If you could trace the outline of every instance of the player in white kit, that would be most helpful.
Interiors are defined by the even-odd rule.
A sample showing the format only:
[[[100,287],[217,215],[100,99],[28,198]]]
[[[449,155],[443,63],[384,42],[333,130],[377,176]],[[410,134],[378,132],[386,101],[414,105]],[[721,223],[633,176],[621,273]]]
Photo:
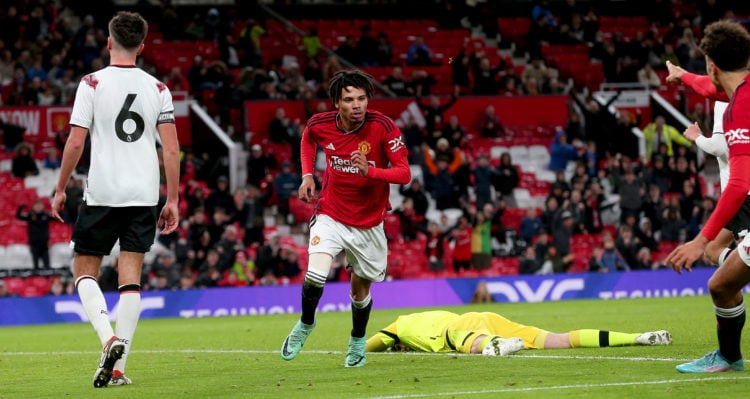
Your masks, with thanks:
[[[84,309],[103,346],[102,355],[93,379],[94,387],[130,384],[131,380],[124,375],[125,363],[140,314],[140,289],[141,271],[144,255],[154,242],[157,225],[162,227],[162,235],[175,231],[179,221],[178,208],[179,151],[171,93],[165,84],[135,66],[136,59],[143,49],[147,31],[147,22],[138,13],[120,12],[110,20],[107,46],[110,53],[110,66],[85,76],[78,87],[70,121],[71,131],[63,152],[61,170],[52,206],[54,217],[61,221],[60,213],[66,201],[65,187],[83,151],[86,135],[91,134],[91,159],[83,203],[73,231],[74,265],[75,284]],[[115,332],[110,323],[107,304],[97,281],[103,256],[108,255],[118,240],[120,247],[118,274],[119,300]],[[160,185],[160,168],[157,150],[157,133],[161,139],[168,198],[161,212],[157,209]]]

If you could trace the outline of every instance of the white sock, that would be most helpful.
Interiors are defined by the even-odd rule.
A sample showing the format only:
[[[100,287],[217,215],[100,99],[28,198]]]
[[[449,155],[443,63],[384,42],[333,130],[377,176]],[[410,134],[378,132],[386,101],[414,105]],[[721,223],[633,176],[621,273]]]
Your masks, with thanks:
[[[78,294],[84,309],[101,342],[102,346],[114,335],[113,329],[109,319],[108,309],[105,298],[95,278],[89,275],[85,275],[78,278],[75,284],[77,288]]]
[[[140,309],[141,295],[139,290],[132,289],[121,291],[117,314],[116,333],[117,337],[126,341],[126,345],[124,354],[115,364],[114,369],[124,373],[127,359],[132,343],[133,336],[140,316]]]

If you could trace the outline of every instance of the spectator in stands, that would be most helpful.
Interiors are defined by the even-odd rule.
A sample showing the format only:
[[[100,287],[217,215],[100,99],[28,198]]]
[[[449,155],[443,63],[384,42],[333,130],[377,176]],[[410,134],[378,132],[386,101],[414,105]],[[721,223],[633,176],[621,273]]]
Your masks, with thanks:
[[[254,185],[248,185],[246,195],[240,207],[238,205],[237,215],[236,219],[244,229],[244,233],[243,237],[245,246],[259,246],[263,244],[264,239],[263,234],[263,230],[265,226],[264,215],[264,210],[268,200],[268,196],[264,194]]]
[[[182,69],[178,66],[176,66],[171,69],[169,74],[164,77],[164,81],[167,86],[173,93],[176,91],[190,91],[190,85],[187,78],[182,74]]]
[[[570,253],[566,255],[560,254],[556,246],[550,245],[547,249],[547,253],[544,259],[545,259],[542,265],[542,269],[540,274],[550,274],[550,269],[552,273],[564,273],[568,271],[573,264],[574,254]]]
[[[661,241],[682,241],[685,236],[685,232],[686,222],[680,218],[679,199],[675,196],[671,196],[668,200],[663,210],[662,219],[662,225],[660,230],[661,234],[660,237]]]
[[[594,262],[590,263],[589,270],[599,272],[608,272],[627,271],[631,268],[616,247],[614,240],[610,237],[608,237],[603,240],[603,248],[594,248]]]
[[[245,246],[238,238],[238,232],[236,226],[230,224],[225,227],[220,239],[216,243],[213,248],[216,250],[220,257],[218,265],[219,270],[223,273],[225,271],[231,268],[234,263],[235,257],[237,252],[244,250]]]
[[[548,77],[548,69],[542,60],[541,56],[535,56],[537,57],[532,57],[530,62],[525,67],[521,78],[523,82],[528,82],[528,80],[533,78],[538,85],[538,87],[541,87],[542,83],[546,81]]]
[[[429,222],[426,233],[426,239],[425,250],[428,261],[428,269],[431,271],[436,272],[445,270],[444,255],[444,248],[446,241],[446,237],[447,233],[440,231],[440,226],[435,222]]]
[[[640,263],[638,260],[638,252],[641,247],[641,244],[635,235],[631,227],[633,223],[627,223],[623,222],[617,229],[617,236],[615,240],[615,245],[618,251],[622,256],[625,261],[628,270],[638,268]],[[635,220],[636,216],[632,215],[628,217]]]
[[[236,253],[235,256],[234,261],[230,269],[235,271],[238,279],[244,281],[246,284],[251,286],[255,284],[256,280],[255,271],[255,261],[250,257],[246,251],[242,250]]]
[[[293,138],[296,137],[297,133],[298,124],[286,115],[286,111],[284,107],[278,107],[275,112],[275,114],[269,125],[269,140],[274,143],[290,143]]]
[[[247,25],[240,33],[240,44],[243,50],[243,64],[258,67],[262,66],[263,54],[261,43],[261,37],[266,36],[267,32],[263,26],[261,21],[250,18]]]
[[[552,223],[551,236],[552,234],[552,246],[556,247],[558,253],[564,257],[572,253],[570,244],[573,232],[574,222],[573,215],[568,210],[562,210],[562,211],[554,215]]]
[[[408,90],[416,96],[430,96],[432,88],[437,82],[435,78],[427,71],[423,69],[413,69],[411,77],[407,83]]]
[[[519,238],[525,242],[526,244],[530,246],[535,237],[540,234],[543,228],[543,224],[541,219],[538,214],[537,209],[530,205],[527,209],[526,215],[522,217],[519,226]]]
[[[10,153],[16,150],[18,145],[23,141],[23,134],[26,129],[22,126],[0,120],[0,132],[2,136],[3,145],[5,146],[6,152]]]
[[[337,56],[346,61],[354,65],[361,65],[360,55],[356,48],[356,42],[354,36],[350,35],[347,35],[344,40],[334,51]]]
[[[484,212],[484,206],[481,207],[477,206],[481,211],[476,212],[471,231],[471,263],[474,269],[479,270],[485,270],[491,268],[492,252],[491,236],[492,224],[491,216]],[[491,204],[488,204],[491,210]]]
[[[493,184],[496,191],[507,204],[509,207],[515,207],[516,202],[512,191],[518,186],[520,180],[517,167],[513,163],[510,153],[505,152],[501,154],[500,161],[496,169],[496,172],[493,178]]]
[[[239,278],[239,273],[233,269],[229,269],[224,275],[225,277],[220,280],[218,284],[221,287],[243,287],[248,285],[248,281]]]
[[[343,67],[339,61],[339,57],[336,52],[336,54],[329,54],[327,59],[323,66],[323,74],[324,82],[328,82],[335,74],[343,69]]]
[[[673,164],[674,166],[669,174],[670,180],[670,185],[667,192],[674,193],[681,193],[684,187],[684,183],[691,180],[697,180],[697,172],[694,166],[689,164],[685,157],[678,157]]]
[[[536,57],[541,56],[541,47],[554,41],[556,37],[556,29],[549,24],[550,19],[547,15],[541,14],[536,17],[532,18],[528,33],[526,37],[527,49],[529,53],[532,57]]]
[[[263,152],[263,147],[259,144],[255,144],[251,146],[251,151],[247,161],[247,168],[248,172],[247,183],[259,187],[267,174],[277,167],[277,162],[274,157]]]
[[[624,222],[625,218],[629,216],[638,216],[642,210],[643,198],[645,195],[645,188],[641,179],[637,176],[633,167],[628,167],[625,172],[624,177],[618,180],[616,184],[616,189],[620,196],[620,200],[619,205],[622,211],[621,216],[621,222]]]
[[[391,70],[391,74],[387,78],[380,83],[386,87],[398,97],[404,97],[409,96],[414,94],[409,91],[408,83],[403,76],[403,68],[400,66],[394,66]]]
[[[282,249],[281,236],[277,231],[273,231],[267,235],[268,240],[258,253],[256,261],[256,276],[261,278],[269,273],[273,275],[279,268],[282,261],[281,254]]]
[[[220,208],[227,212],[226,213],[231,215],[235,212],[235,208],[233,196],[230,192],[228,178],[222,175],[216,180],[216,188],[212,190],[206,199],[205,206],[205,210],[208,215],[213,215],[216,209]]]
[[[33,155],[33,149],[32,145],[26,142],[21,142],[16,146],[15,153],[11,163],[11,171],[13,176],[17,178],[24,178],[30,176],[35,176],[40,173]]]
[[[309,27],[306,34],[302,40],[302,45],[305,50],[305,53],[308,59],[313,59],[318,57],[322,45],[318,31],[317,27]]]
[[[181,273],[180,277],[179,284],[176,288],[176,290],[184,291],[185,290],[190,290],[196,288],[196,277],[190,270],[186,270]]]
[[[298,257],[298,253],[292,247],[284,246],[281,252],[281,263],[279,275],[283,284],[285,285],[289,283],[289,281],[298,277],[302,270],[299,264]]]
[[[471,58],[467,52],[467,47],[470,39],[465,37],[463,45],[457,55],[453,59],[449,59],[449,63],[451,66],[452,85],[461,93],[468,94],[471,86],[471,77],[470,72],[472,68]]]
[[[528,245],[524,250],[520,260],[519,265],[518,273],[521,275],[528,275],[539,274],[542,267],[541,263],[537,260],[536,256],[535,247],[532,245]]]
[[[457,100],[457,93],[453,92],[450,98],[446,103],[442,104],[440,98],[435,95],[429,95],[429,103],[425,103],[420,93],[416,93],[416,102],[421,111],[423,112],[425,121],[425,128],[428,134],[429,135],[442,129],[444,120],[444,113],[454,105]]]
[[[496,95],[498,92],[498,88],[499,74],[502,69],[501,67],[494,67],[492,66],[488,57],[482,56],[481,58],[471,57],[472,65],[473,86],[472,93],[474,95]]]
[[[511,79],[505,78],[500,81],[502,82],[498,92],[499,96],[505,96],[510,97],[519,96],[523,94],[521,88],[518,87],[518,79]]]
[[[459,217],[456,227],[451,232],[451,238],[454,242],[454,246],[452,254],[453,270],[457,273],[462,271],[471,269],[472,253],[471,237],[472,235],[472,228],[467,217],[463,215]]]
[[[49,228],[49,224],[52,219],[51,215],[45,208],[44,202],[40,199],[36,199],[30,209],[28,204],[20,204],[17,209],[16,214],[16,218],[27,222],[27,238],[32,258],[33,267],[35,270],[41,268],[50,269],[49,248],[49,241],[50,235]]]
[[[405,197],[412,200],[415,213],[421,219],[427,221],[425,219],[429,204],[427,197],[420,180],[415,178],[411,182],[408,186],[404,185],[399,190],[400,194]]]
[[[151,281],[150,285],[153,287],[159,287],[156,289],[171,289],[178,286],[181,272],[181,265],[177,264],[175,255],[168,251],[166,251],[158,255],[154,263],[151,268]],[[164,280],[160,282],[156,280]]]
[[[496,182],[496,176],[497,172],[491,165],[487,154],[479,154],[477,157],[476,166],[470,170],[473,181],[474,190],[476,198],[476,206],[479,210],[483,208],[485,204],[494,204],[494,199],[492,196],[492,191],[493,183]]]
[[[425,66],[434,64],[430,48],[425,44],[423,35],[417,35],[412,43],[407,50],[407,64],[414,66]]]
[[[540,85],[535,78],[528,78],[524,83],[522,90],[523,94],[529,96],[536,96],[540,94]]]
[[[487,105],[479,119],[479,123],[478,130],[480,137],[491,138],[498,138],[505,135],[506,131],[500,119],[496,114],[494,105]]]
[[[289,218],[289,198],[297,193],[297,189],[301,183],[301,179],[299,175],[292,170],[292,163],[289,161],[283,161],[281,167],[281,169],[274,179],[274,191],[276,194],[278,210],[281,215],[286,218],[287,223],[293,222]]]
[[[208,266],[206,270],[200,273],[197,279],[196,284],[199,288],[210,288],[219,287],[219,284],[222,279],[222,275],[215,266]]]
[[[373,36],[372,27],[368,24],[360,26],[360,36],[356,44],[356,49],[359,60],[359,65],[367,67],[381,65],[378,59],[379,41]]]
[[[456,189],[456,182],[453,176],[456,172],[463,164],[463,156],[460,149],[451,149],[447,139],[441,137],[436,146],[434,158],[428,146],[424,145],[423,150],[425,161],[425,167],[429,173],[425,175],[426,185],[436,201],[436,205],[437,209],[441,210],[458,207],[458,193]]]
[[[561,128],[557,128],[554,138],[550,146],[550,160],[548,168],[553,171],[565,171],[569,161],[574,160],[577,156],[577,151],[573,145],[568,143],[566,132]]]
[[[46,154],[44,161],[43,166],[46,170],[47,169],[55,170],[61,167],[61,159],[58,151],[56,147],[51,147],[44,150]]]
[[[638,82],[652,89],[658,88],[661,84],[661,80],[652,67],[650,63],[645,63],[642,68],[638,70],[637,74],[638,78]]]
[[[426,139],[430,139],[433,137],[427,135],[423,128],[419,126],[417,120],[413,115],[409,115],[406,126],[401,129],[404,140],[409,153],[408,158],[411,165],[422,165],[424,157],[422,150],[423,145],[428,145],[428,147],[434,147],[434,144],[428,143],[427,144]]]
[[[443,124],[441,131],[441,137],[448,139],[450,146],[456,148],[462,148],[468,144],[468,139],[465,128],[460,124],[458,115],[451,115],[448,119],[448,123]]]

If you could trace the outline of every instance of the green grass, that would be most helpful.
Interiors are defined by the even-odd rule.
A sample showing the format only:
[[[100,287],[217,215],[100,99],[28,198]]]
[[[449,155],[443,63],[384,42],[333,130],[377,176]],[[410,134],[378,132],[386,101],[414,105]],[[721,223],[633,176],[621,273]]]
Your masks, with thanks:
[[[351,323],[350,313],[319,313],[318,325],[299,357],[291,362],[284,362],[278,354],[279,346],[299,315],[280,315],[218,318],[142,320],[138,328],[126,373],[135,383],[130,386],[94,389],[90,380],[99,358],[99,344],[89,323],[23,327],[0,328],[0,398],[225,398],[240,397],[292,399],[297,398],[459,398],[606,398],[715,397],[720,391],[723,398],[746,395],[750,374],[684,375],[676,372],[674,366],[701,356],[716,347],[715,321],[709,297],[697,297],[480,305],[450,308],[455,311],[482,310],[496,311],[513,320],[558,332],[581,328],[595,328],[629,332],[668,329],[674,334],[674,344],[667,347],[635,347],[526,351],[504,358],[491,358],[474,355],[395,353],[369,354],[366,368],[347,369],[342,366]],[[379,310],[375,309],[368,331],[372,332],[390,323],[398,314],[415,311]]]

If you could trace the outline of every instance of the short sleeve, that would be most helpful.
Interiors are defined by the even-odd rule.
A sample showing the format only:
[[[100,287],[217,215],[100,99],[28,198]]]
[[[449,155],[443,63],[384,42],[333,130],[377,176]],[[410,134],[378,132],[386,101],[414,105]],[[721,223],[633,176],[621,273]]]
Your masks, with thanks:
[[[84,128],[89,129],[92,127],[93,121],[93,108],[96,86],[98,82],[94,74],[90,74],[82,78],[81,82],[78,86],[73,108],[70,119],[70,124]]]

